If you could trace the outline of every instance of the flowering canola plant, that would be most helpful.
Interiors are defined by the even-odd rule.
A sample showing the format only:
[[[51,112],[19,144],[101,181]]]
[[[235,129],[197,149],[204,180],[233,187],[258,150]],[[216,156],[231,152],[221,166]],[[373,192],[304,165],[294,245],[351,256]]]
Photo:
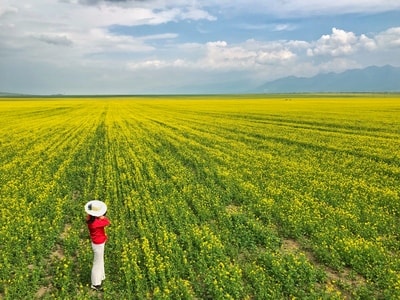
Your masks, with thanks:
[[[107,203],[112,226],[107,231],[109,238],[105,253],[106,279],[102,298],[107,299],[332,299],[366,298],[391,299],[400,298],[400,242],[398,236],[400,213],[400,97],[396,95],[242,95],[238,96],[195,96],[67,98],[0,98],[0,217],[0,299],[99,299],[89,288],[92,255],[82,206],[90,199],[101,199]]]

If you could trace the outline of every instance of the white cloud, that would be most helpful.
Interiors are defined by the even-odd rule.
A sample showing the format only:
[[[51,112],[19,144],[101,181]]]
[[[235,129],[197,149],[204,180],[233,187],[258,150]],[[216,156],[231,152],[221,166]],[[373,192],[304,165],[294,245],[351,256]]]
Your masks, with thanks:
[[[395,48],[399,48],[400,46],[400,27],[394,27],[396,28],[391,28],[383,32],[382,32],[376,36],[376,41],[379,47],[382,48],[390,48],[388,49]]]
[[[235,77],[237,81],[246,78],[263,81],[289,75],[308,76],[320,72],[339,71],[371,64],[382,64],[399,61],[400,53],[400,27],[388,29],[382,32],[360,34],[336,28],[313,41],[301,40],[266,40],[249,39],[233,43],[224,35],[204,41],[212,32],[204,24],[223,14],[238,13],[242,11],[267,12],[271,15],[286,16],[289,20],[251,24],[248,19],[236,24],[236,29],[243,28],[277,34],[286,31],[299,30],[302,25],[289,19],[301,15],[324,14],[342,12],[388,11],[400,8],[400,1],[380,0],[338,0],[330,3],[317,0],[244,0],[232,1],[196,0],[108,1],[86,1],[84,6],[80,0],[36,0],[32,2],[9,0],[3,0],[0,9],[0,71],[4,74],[14,71],[13,67],[18,65],[19,74],[15,73],[14,78],[28,76],[24,69],[35,70],[49,82],[56,81],[59,73],[64,74],[57,86],[67,85],[72,89],[78,80],[91,77],[93,89],[97,83],[101,87],[111,85],[108,89],[126,87],[127,91],[136,84],[136,88],[150,88],[156,81],[158,86],[170,84],[186,84],[193,80],[203,81]],[[180,44],[180,34],[170,29],[155,31],[146,36],[135,36],[135,31],[130,33],[113,31],[112,25],[129,26],[148,25],[154,28],[161,24],[178,24],[182,21],[195,23],[194,28],[204,28],[202,42],[194,40]],[[0,77],[3,82],[0,89],[10,80],[8,75]]]
[[[263,65],[264,64],[270,64],[270,63],[274,64],[283,62],[295,58],[296,56],[294,53],[287,49],[283,49],[278,51],[273,52],[259,51],[261,52],[257,53],[256,62]]]
[[[138,2],[134,1],[129,3],[133,3],[136,5],[118,5],[119,2],[111,3],[104,3],[94,6],[86,6],[68,5],[66,8],[74,12],[74,16],[79,16],[77,22],[94,27],[116,25],[134,26],[135,25],[157,25],[175,21],[186,20],[207,20],[211,21],[216,19],[205,10],[190,6],[184,7],[179,6],[161,7],[145,5],[146,2]],[[140,6],[134,3],[144,3]]]
[[[6,7],[0,7],[0,18],[6,17],[8,15],[12,15],[18,13],[18,8],[17,8],[13,6],[10,6]]]
[[[153,60],[148,60],[140,62],[133,62],[127,63],[127,65],[128,69],[132,70],[143,69],[161,69],[173,67],[181,67],[185,68],[190,66],[189,65],[188,63],[181,59],[177,59],[173,61]]]
[[[289,18],[297,18],[301,16],[326,15],[353,13],[375,13],[391,11],[400,9],[400,1],[392,0],[340,0],[332,1],[310,0],[243,0],[233,2],[229,0],[219,0],[218,5],[227,8],[224,10],[229,11],[233,10],[236,14],[244,11],[253,12],[257,12],[264,11],[271,15]],[[205,6],[207,2],[213,2],[213,0],[203,0]]]
[[[104,5],[96,6],[82,6],[70,5],[66,8],[70,10],[69,17],[70,24],[82,28],[105,27],[115,25],[129,26],[148,25],[158,25],[177,20],[189,18],[189,16],[177,8],[173,8],[160,11],[156,11],[148,8],[138,7],[124,7]]]
[[[361,47],[362,48],[368,51],[372,51],[376,49],[377,45],[375,40],[366,36],[365,34],[361,34],[359,38],[359,40]]]
[[[230,44],[222,40],[200,44],[196,43],[186,44],[179,47],[175,58],[169,60],[165,59],[150,60],[143,63],[137,62],[130,62],[129,66],[130,70],[151,70],[151,68],[174,70],[180,72],[184,70],[224,72],[248,72],[247,76],[262,81],[275,79],[281,76],[293,75],[298,76],[311,76],[321,72],[340,72],[353,68],[359,68],[364,65],[363,58],[365,54],[375,53],[379,58],[379,53],[390,47],[394,47],[399,40],[400,32],[399,28],[393,28],[376,35],[368,37],[364,34],[359,35],[339,29],[333,28],[331,34],[321,36],[318,40],[309,42],[297,40],[264,42],[251,39],[239,44]],[[197,54],[196,58],[188,59],[184,58],[185,49]],[[394,44],[388,44],[388,40],[393,40]],[[376,64],[382,64],[381,60],[376,60]],[[397,53],[400,52],[400,47],[397,45]],[[375,62],[370,60],[370,64]]]
[[[107,53],[118,52],[128,52],[132,53],[145,51],[145,52],[154,50],[155,48],[143,43],[140,39],[136,39],[130,36],[124,35],[116,35],[110,34],[107,30],[98,28],[94,28],[89,31],[87,35],[76,36],[76,38],[79,42],[82,52],[89,54],[92,52],[100,53],[99,52]]]
[[[309,48],[307,54],[311,56],[327,55],[335,57],[354,54],[356,52],[361,48],[374,49],[375,47],[375,42],[371,39],[364,35],[358,37],[352,32],[348,32],[333,27],[331,35],[324,35],[317,41],[313,47]]]
[[[282,45],[275,43],[259,44],[255,41],[248,41],[242,44],[230,45],[225,41],[217,41],[213,42],[209,42],[203,45],[199,44],[184,45],[183,49],[188,49],[199,52],[198,57],[192,60],[183,59],[161,60],[151,60],[143,62],[131,62],[128,64],[130,69],[142,69],[155,67],[159,69],[175,67],[180,68],[187,68],[201,70],[211,70],[223,72],[230,71],[256,70],[260,68],[265,68],[266,65],[274,65],[283,64],[296,59],[296,54],[289,49],[286,44]]]
[[[92,6],[85,6],[79,5],[72,1],[56,2],[48,0],[37,0],[37,5],[19,4],[19,7],[11,6],[6,6],[0,10],[0,26],[4,28],[12,27],[14,29],[13,33],[4,31],[0,33],[0,38],[18,42],[18,37],[29,36],[44,37],[41,39],[50,41],[49,37],[69,36],[70,41],[78,46],[83,41],[82,36],[88,35],[92,45],[96,43],[95,36],[99,37],[99,43],[103,44],[106,39],[116,42],[118,38],[112,38],[111,34],[105,35],[91,34],[97,30],[105,31],[105,28],[114,25],[132,26],[141,25],[155,25],[182,20],[201,20],[199,19],[211,20],[216,19],[205,11],[198,8],[187,7],[187,8],[176,7],[161,9],[155,9],[155,7],[117,6],[118,2],[108,4],[104,2],[98,5]],[[126,38],[122,38],[121,42],[129,40]],[[174,37],[169,33],[169,38]],[[159,36],[166,39],[166,36]],[[157,37],[153,36],[150,40]],[[131,3],[139,3],[135,1]],[[70,39],[77,38],[77,40]]]
[[[238,24],[237,27],[242,29],[249,30],[254,30],[258,31],[265,30],[270,30],[275,32],[284,31],[291,31],[296,29],[296,26],[292,24],[284,23],[277,23],[271,24],[267,23],[257,24],[244,23],[242,24]]]
[[[199,62],[199,66],[210,69],[228,69],[247,68],[254,58],[255,57],[255,53],[244,48],[239,46],[230,46],[224,41],[219,41],[212,43],[207,43],[204,56]]]
[[[202,20],[215,21],[216,19],[216,17],[211,15],[206,11],[201,9],[195,8],[190,8],[183,11],[180,18],[184,20]]]
[[[297,27],[291,24],[275,24],[273,30],[274,31],[290,31],[295,29]]]

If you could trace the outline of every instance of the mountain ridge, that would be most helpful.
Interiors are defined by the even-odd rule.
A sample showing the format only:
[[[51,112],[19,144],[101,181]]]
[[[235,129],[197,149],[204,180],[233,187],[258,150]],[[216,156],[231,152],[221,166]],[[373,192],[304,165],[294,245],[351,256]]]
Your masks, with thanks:
[[[321,74],[311,77],[302,77],[290,76],[267,82],[255,89],[255,92],[262,93],[306,93],[343,92],[400,92],[400,68],[387,65],[380,67],[376,66],[372,66],[362,69],[354,69],[345,71],[341,73],[329,73]]]

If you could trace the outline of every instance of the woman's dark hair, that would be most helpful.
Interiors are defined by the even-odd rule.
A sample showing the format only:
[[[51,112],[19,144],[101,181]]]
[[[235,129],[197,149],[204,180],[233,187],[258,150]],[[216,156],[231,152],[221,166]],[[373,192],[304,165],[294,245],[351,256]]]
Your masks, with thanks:
[[[87,221],[87,224],[90,224],[94,222],[96,218],[95,216],[89,215],[91,216],[87,219],[86,223]]]

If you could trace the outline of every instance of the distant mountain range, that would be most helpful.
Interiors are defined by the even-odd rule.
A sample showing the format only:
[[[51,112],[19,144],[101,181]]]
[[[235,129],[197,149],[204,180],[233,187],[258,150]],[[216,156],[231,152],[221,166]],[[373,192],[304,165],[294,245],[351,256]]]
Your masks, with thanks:
[[[291,76],[268,82],[256,88],[250,88],[242,82],[230,82],[226,83],[216,82],[212,85],[197,85],[184,87],[176,94],[202,94],[253,93],[353,93],[366,93],[370,92],[383,93],[400,92],[400,67],[395,67],[388,65],[380,67],[373,66],[362,69],[356,69],[350,70],[340,73],[331,73],[321,74],[308,78]],[[0,92],[0,97],[32,97],[36,95]],[[56,94],[58,95],[47,95],[52,96],[61,97],[66,95]]]
[[[19,96],[19,94],[14,93],[0,92],[0,97],[8,97]]]
[[[268,82],[257,88],[254,92],[257,93],[302,93],[325,92],[400,92],[400,68],[387,65],[382,67],[373,66],[362,69],[355,69],[346,71],[342,73],[333,73],[321,74],[308,78],[297,77],[291,76]]]

